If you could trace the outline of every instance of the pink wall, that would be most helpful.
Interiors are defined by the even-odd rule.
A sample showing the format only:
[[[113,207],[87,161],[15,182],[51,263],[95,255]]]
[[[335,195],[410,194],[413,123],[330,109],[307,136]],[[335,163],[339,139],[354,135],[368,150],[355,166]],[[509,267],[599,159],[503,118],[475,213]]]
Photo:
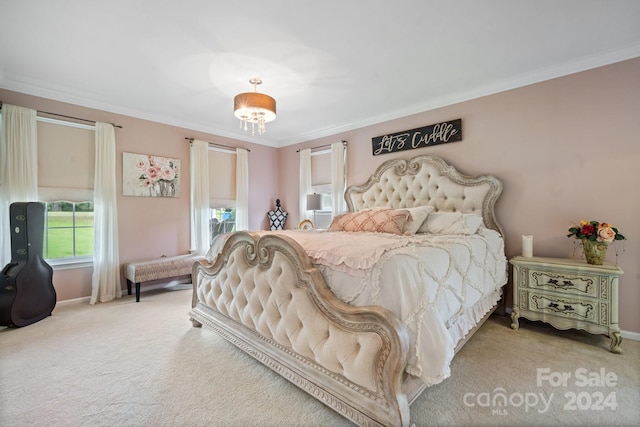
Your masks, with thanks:
[[[507,256],[511,257],[521,253],[521,234],[534,235],[534,255],[556,257],[580,258],[580,250],[574,251],[574,240],[565,237],[569,226],[582,219],[609,222],[617,226],[628,240],[609,249],[606,262],[618,262],[625,272],[620,281],[620,326],[624,330],[640,333],[640,239],[640,198],[636,187],[640,184],[640,58],[576,74],[328,137],[280,149],[278,154],[281,167],[279,171],[279,192],[283,205],[289,207],[290,217],[287,225],[292,228],[298,223],[298,149],[317,146],[344,140],[348,141],[348,185],[363,183],[379,164],[394,157],[407,158],[422,154],[439,155],[466,174],[490,173],[502,179],[504,191],[497,205],[497,216],[505,232]],[[370,138],[457,118],[463,120],[463,141],[380,156],[372,156]]]
[[[177,199],[151,199],[118,196],[120,262],[150,257],[186,253],[189,249],[189,183],[186,177],[189,169],[189,151],[185,136],[250,149],[250,229],[268,229],[266,212],[273,208],[276,198],[280,198],[284,209],[289,212],[287,227],[294,228],[298,223],[298,149],[348,140],[348,184],[362,183],[379,164],[394,157],[407,158],[420,154],[440,155],[466,174],[491,173],[503,180],[504,192],[497,206],[497,215],[506,235],[506,250],[509,257],[520,254],[522,233],[534,235],[534,255],[579,258],[571,240],[564,236],[572,223],[584,218],[614,223],[629,240],[618,246],[618,262],[625,272],[620,281],[620,326],[624,330],[640,333],[640,311],[636,309],[640,299],[640,227],[636,224],[640,213],[640,199],[635,188],[640,184],[640,145],[637,140],[640,133],[640,58],[481,98],[281,149],[276,149],[133,118],[16,93],[0,89],[0,99],[6,103],[124,125],[116,131],[118,159],[123,151],[147,153],[180,158],[183,172],[182,195]],[[463,141],[394,154],[371,156],[371,137],[457,118],[463,119]],[[90,295],[91,269],[56,270],[53,280],[60,300]],[[608,263],[617,261],[612,247],[607,258]],[[117,175],[121,195],[121,165],[119,161]]]
[[[267,212],[275,206],[277,178],[272,171],[278,169],[277,149],[153,122],[36,97],[0,89],[0,98],[4,103],[88,119],[114,123],[124,127],[116,130],[117,171],[119,243],[121,263],[164,255],[188,254],[190,247],[190,234],[189,211],[190,207],[189,158],[189,144],[184,137],[191,137],[235,147],[249,148],[249,157],[249,226],[253,229],[268,228]],[[143,153],[180,159],[182,172],[180,198],[151,198],[122,196],[122,152]],[[54,270],[53,280],[59,301],[89,296],[91,292],[91,268]],[[126,289],[126,281],[122,278],[122,286]]]

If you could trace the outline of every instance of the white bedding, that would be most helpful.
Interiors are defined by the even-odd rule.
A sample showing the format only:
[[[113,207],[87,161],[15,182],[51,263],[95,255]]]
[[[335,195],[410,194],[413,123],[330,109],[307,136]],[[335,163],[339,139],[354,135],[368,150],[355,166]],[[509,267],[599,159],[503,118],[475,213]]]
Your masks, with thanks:
[[[410,358],[407,372],[420,378],[428,385],[439,383],[450,375],[450,363],[453,357],[456,344],[495,303],[500,297],[500,289],[507,281],[503,239],[497,232],[482,227],[476,235],[444,235],[422,234],[410,236],[398,236],[385,233],[318,232],[286,230],[273,232],[293,238],[307,251],[315,265],[320,269],[328,285],[339,298],[353,306],[380,305],[392,311],[408,329],[411,341]]]

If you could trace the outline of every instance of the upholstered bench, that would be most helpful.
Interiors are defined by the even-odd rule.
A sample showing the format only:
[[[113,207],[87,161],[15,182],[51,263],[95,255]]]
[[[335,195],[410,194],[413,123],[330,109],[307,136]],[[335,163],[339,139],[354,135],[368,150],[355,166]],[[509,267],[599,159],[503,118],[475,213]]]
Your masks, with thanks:
[[[140,299],[140,283],[155,280],[181,276],[191,274],[194,262],[205,258],[203,256],[188,254],[189,255],[169,256],[164,256],[160,258],[142,261],[128,263],[124,265],[124,273],[127,280],[127,286],[128,294],[131,295],[132,289],[131,283],[135,283],[136,299],[138,303]]]

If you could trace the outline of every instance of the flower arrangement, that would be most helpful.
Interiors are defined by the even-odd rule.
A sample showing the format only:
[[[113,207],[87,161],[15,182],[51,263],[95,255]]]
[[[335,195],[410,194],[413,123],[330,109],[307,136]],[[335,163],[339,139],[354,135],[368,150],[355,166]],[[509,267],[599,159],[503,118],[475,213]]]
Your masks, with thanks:
[[[175,192],[174,184],[179,175],[179,167],[173,160],[165,157],[155,156],[148,156],[140,157],[136,162],[136,167],[140,173],[139,179],[140,185],[151,190],[155,189],[161,196],[173,196]]]
[[[625,240],[626,238],[621,234],[617,228],[610,224],[606,223],[601,223],[597,221],[587,221],[581,220],[579,226],[569,228],[567,237],[574,237],[577,239],[581,239],[600,242],[609,243],[613,242],[615,240]]]
[[[149,155],[144,158],[142,157],[137,160],[136,167],[141,173],[139,180],[143,186],[148,187],[152,185],[159,180],[172,181],[178,176],[178,171],[176,166],[170,159],[163,157]]]

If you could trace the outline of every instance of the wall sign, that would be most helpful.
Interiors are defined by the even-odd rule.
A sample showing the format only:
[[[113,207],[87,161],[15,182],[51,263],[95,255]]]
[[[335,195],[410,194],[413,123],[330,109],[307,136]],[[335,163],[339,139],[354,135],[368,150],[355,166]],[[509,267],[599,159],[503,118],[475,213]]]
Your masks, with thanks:
[[[462,140],[462,130],[461,119],[449,121],[431,125],[424,127],[372,138],[372,147],[373,155],[377,155],[418,148]]]

